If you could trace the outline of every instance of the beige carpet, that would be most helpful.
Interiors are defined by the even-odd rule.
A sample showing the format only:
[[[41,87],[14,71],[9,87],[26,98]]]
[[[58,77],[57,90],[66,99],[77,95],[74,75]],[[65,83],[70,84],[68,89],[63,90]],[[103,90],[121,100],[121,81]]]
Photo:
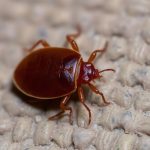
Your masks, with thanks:
[[[62,1],[56,0],[31,0],[27,1],[23,0],[1,0],[0,3],[0,150],[150,150],[150,64],[150,0],[66,0]],[[109,41],[108,49],[101,58],[98,55],[95,65],[98,69],[112,68],[116,69],[116,73],[107,72],[102,74],[104,77],[94,83],[104,94],[107,100],[111,101],[110,105],[104,107],[101,97],[93,93],[86,87],[83,89],[86,96],[86,102],[92,112],[92,123],[87,128],[88,120],[88,114],[86,110],[78,101],[78,98],[75,94],[71,99],[69,105],[73,106],[73,125],[69,124],[67,115],[55,121],[48,121],[47,118],[59,111],[59,106],[58,101],[52,100],[49,102],[36,103],[30,98],[25,96],[16,90],[12,85],[12,75],[16,65],[25,55],[23,49],[32,47],[33,43],[40,39],[45,39],[53,46],[62,47],[66,40],[65,35],[76,31],[75,25],[79,23],[82,28],[82,35],[76,40],[78,44],[84,60],[86,61],[93,50],[103,47],[106,41]]]

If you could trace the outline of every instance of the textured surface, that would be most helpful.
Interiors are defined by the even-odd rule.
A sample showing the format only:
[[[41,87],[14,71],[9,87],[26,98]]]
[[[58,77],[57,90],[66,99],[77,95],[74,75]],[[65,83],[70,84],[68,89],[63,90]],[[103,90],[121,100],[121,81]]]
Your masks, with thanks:
[[[85,150],[150,150],[150,56],[150,0],[144,0],[90,0],[83,1],[81,0],[67,0],[63,1],[55,0],[32,0],[28,1],[22,0],[1,0],[0,3],[0,150]],[[21,94],[16,89],[12,87],[12,74],[14,69],[17,64],[24,56],[23,48],[30,48],[33,43],[39,39],[44,38],[53,46],[62,46],[65,42],[65,35],[76,31],[75,26],[78,22],[81,25],[83,30],[81,35],[77,40],[82,56],[86,60],[93,49],[102,48],[105,42],[109,41],[108,51],[101,57],[97,57],[96,66],[101,69],[112,68],[116,70],[116,74],[109,72],[103,74],[103,78],[95,83],[99,89],[103,92],[108,100],[113,103],[108,106],[104,106],[100,97],[94,94],[85,87],[86,101],[92,112],[92,124],[87,129],[88,115],[86,110],[78,101],[78,97],[73,96],[70,104],[73,108],[73,117],[74,125],[69,125],[67,115],[57,121],[47,121],[47,118],[59,111],[58,106],[53,103],[35,103],[32,99]]]

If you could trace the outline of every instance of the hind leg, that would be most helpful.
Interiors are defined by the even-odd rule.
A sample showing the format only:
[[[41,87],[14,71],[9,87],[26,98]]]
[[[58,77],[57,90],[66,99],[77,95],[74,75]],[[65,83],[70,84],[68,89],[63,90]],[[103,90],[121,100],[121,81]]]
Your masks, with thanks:
[[[66,38],[67,40],[74,50],[79,51],[78,45],[77,44],[74,39],[78,37],[81,33],[81,29],[80,26],[75,27],[77,28],[77,33],[67,35]]]
[[[88,124],[92,123],[91,122],[91,111],[89,107],[85,104],[85,99],[83,91],[84,90],[80,87],[78,87],[78,94],[80,102],[82,103],[87,110],[89,114],[89,120]]]
[[[49,117],[49,120],[53,119],[58,118],[67,110],[69,110],[69,120],[72,125],[72,108],[67,106],[66,105],[66,104],[69,100],[71,95],[67,95],[69,96],[65,96],[62,100],[60,104],[60,108],[62,111],[57,114],[53,116]]]
[[[40,40],[36,42],[31,48],[26,50],[25,48],[25,50],[29,52],[33,51],[38,45],[42,44],[42,45],[44,48],[49,47],[50,47],[50,46],[47,41],[43,40]]]

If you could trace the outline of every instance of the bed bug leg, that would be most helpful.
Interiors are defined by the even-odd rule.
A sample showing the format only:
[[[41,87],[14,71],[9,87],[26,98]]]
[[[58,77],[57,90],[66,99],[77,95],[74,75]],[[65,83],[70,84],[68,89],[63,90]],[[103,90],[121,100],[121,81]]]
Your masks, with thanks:
[[[36,42],[31,48],[26,51],[30,52],[33,51],[39,44],[43,44],[42,45],[44,48],[49,47],[50,47],[50,46],[47,41],[43,40],[40,40]]]
[[[70,99],[70,95],[66,96],[65,96],[61,102],[60,105],[60,107],[62,111],[55,115],[48,118],[50,120],[57,118],[58,118],[67,110],[69,110],[70,111],[69,116],[69,120],[72,125],[72,108],[70,107],[65,106],[69,99]]]
[[[89,119],[88,126],[91,122],[91,111],[87,105],[85,103],[85,99],[83,91],[84,90],[80,87],[78,87],[78,93],[80,102],[82,103],[87,110],[89,114]]]
[[[89,83],[88,84],[91,90],[97,94],[99,94],[102,98],[103,102],[108,105],[109,104],[111,103],[108,101],[107,102],[102,92],[99,91],[93,84]]]
[[[77,33],[67,35],[66,38],[67,40],[71,45],[73,49],[79,52],[79,49],[77,44],[74,39],[78,37],[81,33],[81,28],[78,24],[76,27],[77,29]]]
[[[92,63],[96,56],[98,52],[102,53],[105,52],[108,46],[108,42],[106,42],[103,49],[94,50],[91,54],[88,60],[89,63]]]

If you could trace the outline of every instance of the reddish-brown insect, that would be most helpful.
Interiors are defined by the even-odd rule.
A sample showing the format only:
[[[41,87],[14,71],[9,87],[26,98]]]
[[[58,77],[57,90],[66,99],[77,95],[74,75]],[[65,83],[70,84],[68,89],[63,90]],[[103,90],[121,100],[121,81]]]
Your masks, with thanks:
[[[101,73],[105,71],[115,71],[112,69],[106,69],[100,71],[94,67],[93,62],[98,52],[104,52],[107,47],[107,42],[103,49],[93,51],[90,56],[87,62],[84,62],[79,52],[79,49],[74,39],[74,38],[78,37],[80,33],[80,29],[79,28],[78,33],[66,36],[67,40],[71,45],[73,49],[54,47],[50,46],[46,41],[40,39],[37,43],[36,42],[30,50],[29,48],[30,53],[21,61],[15,70],[13,78],[13,81],[15,85],[20,91],[28,96],[33,97],[39,99],[48,99],[63,98],[60,104],[61,112],[49,118],[49,119],[53,119],[59,116],[67,110],[70,111],[69,116],[71,122],[72,122],[71,118],[72,114],[72,108],[65,105],[69,100],[70,96],[77,90],[80,102],[84,105],[87,110],[89,114],[89,125],[91,121],[91,112],[89,108],[85,103],[85,99],[81,85],[84,84],[88,85],[91,90],[102,97],[104,103],[109,104],[105,99],[103,93],[98,90],[91,82],[93,80],[101,77]],[[40,44],[42,44],[44,48],[39,49],[35,50],[35,48]]]

